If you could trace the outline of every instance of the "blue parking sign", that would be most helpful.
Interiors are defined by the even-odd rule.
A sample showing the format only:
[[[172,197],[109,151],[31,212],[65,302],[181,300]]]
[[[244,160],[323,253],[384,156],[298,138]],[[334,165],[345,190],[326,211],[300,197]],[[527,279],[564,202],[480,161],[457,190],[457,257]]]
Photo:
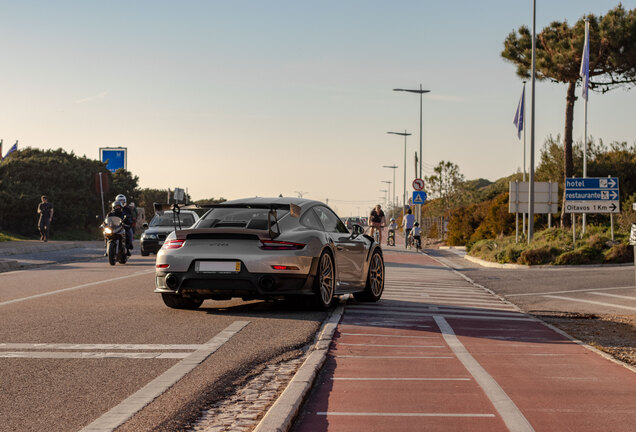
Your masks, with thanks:
[[[114,172],[120,168],[127,169],[127,148],[121,147],[115,147],[113,148],[100,148],[100,161],[107,164],[107,169],[112,172]]]
[[[413,194],[412,200],[413,204],[422,204],[426,201],[427,197],[427,196],[426,192],[422,191],[414,191]]]

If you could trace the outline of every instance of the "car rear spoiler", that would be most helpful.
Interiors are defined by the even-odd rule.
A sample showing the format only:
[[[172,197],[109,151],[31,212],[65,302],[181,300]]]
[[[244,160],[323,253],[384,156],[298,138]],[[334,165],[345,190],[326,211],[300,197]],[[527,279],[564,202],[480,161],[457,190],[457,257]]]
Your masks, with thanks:
[[[200,206],[202,208],[231,208],[254,209],[262,209],[269,210],[268,215],[268,226],[267,230],[270,238],[273,239],[281,233],[276,210],[288,210],[292,217],[300,217],[301,207],[294,204],[256,204],[248,203],[222,204],[212,204]],[[167,204],[153,203],[154,211],[159,214],[166,210],[173,210],[173,223],[176,231],[177,230],[177,223],[180,231],[181,229],[179,214],[181,207],[177,203],[173,204]],[[229,232],[236,233],[247,233],[247,231],[254,232],[260,237],[262,230],[231,229],[216,229],[212,228],[217,234]],[[271,228],[276,225],[276,232]]]

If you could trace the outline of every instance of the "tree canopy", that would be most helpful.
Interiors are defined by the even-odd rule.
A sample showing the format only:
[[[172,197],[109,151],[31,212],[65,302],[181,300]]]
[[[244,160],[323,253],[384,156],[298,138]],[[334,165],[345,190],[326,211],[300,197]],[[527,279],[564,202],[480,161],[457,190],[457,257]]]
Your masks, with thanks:
[[[586,16],[590,24],[590,37],[589,86],[590,90],[602,93],[620,87],[628,89],[636,85],[636,9],[627,10],[620,4],[605,15],[600,17],[591,14]],[[564,176],[571,177],[574,173],[574,164],[572,152],[572,136],[574,105],[576,98],[575,91],[580,79],[579,75],[585,36],[585,21],[582,17],[572,27],[565,21],[561,22],[555,21],[542,30],[537,36],[536,47],[536,79],[567,84],[564,136]],[[532,51],[532,34],[527,26],[521,26],[518,30],[510,33],[505,40],[501,57],[517,65],[517,75],[523,78],[529,78],[531,73]],[[566,220],[562,212],[562,223]]]

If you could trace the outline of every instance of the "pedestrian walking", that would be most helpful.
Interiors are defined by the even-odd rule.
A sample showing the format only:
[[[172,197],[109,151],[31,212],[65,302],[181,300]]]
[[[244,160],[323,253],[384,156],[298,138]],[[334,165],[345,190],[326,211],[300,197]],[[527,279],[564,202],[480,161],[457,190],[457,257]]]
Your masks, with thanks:
[[[47,196],[43,195],[41,197],[41,203],[38,204],[37,213],[39,214],[38,229],[40,233],[40,240],[46,242],[47,242],[49,237],[50,225],[52,221],[54,212],[54,208],[52,203],[48,202]]]

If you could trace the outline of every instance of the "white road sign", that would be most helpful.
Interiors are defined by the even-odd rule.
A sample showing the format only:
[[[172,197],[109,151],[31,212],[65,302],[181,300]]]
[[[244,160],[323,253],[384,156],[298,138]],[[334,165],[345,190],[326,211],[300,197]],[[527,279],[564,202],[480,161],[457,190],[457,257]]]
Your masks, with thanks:
[[[534,214],[540,214],[557,213],[559,200],[558,193],[558,183],[554,182],[534,182]],[[529,193],[529,182],[509,182],[509,213],[529,213],[528,209]]]

